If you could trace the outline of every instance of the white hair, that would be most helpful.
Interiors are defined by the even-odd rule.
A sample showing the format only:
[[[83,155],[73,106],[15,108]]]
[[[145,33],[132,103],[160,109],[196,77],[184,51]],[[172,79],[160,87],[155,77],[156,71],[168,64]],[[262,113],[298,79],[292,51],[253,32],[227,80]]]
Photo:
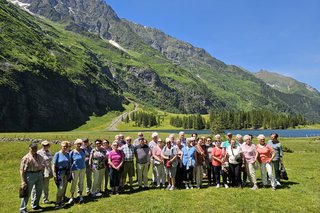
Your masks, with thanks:
[[[215,139],[221,139],[221,135],[220,134],[216,134],[218,135],[215,135]]]
[[[248,138],[249,139],[251,140],[251,137],[248,135],[244,135],[243,138],[245,142]]]
[[[158,137],[158,133],[157,132],[153,132],[152,134],[152,138],[157,137]]]
[[[181,131],[180,130],[179,135],[185,134],[185,132]]]
[[[241,134],[237,134],[236,137],[238,139],[242,139],[242,135]]]
[[[257,137],[258,140],[265,139],[265,136],[263,134],[259,134]]]

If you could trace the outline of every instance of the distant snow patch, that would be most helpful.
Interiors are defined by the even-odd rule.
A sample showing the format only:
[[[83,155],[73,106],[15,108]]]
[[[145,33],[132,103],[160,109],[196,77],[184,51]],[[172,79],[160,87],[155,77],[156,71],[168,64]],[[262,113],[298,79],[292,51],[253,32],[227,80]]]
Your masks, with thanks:
[[[17,0],[7,0],[12,3],[13,3],[13,4],[18,6],[22,9],[33,15],[35,14],[33,13],[29,10],[28,11],[28,7],[31,5],[28,3],[24,3]]]
[[[115,41],[111,40],[108,40],[109,43],[121,50],[127,53],[128,53],[127,50],[126,50],[119,44]]]

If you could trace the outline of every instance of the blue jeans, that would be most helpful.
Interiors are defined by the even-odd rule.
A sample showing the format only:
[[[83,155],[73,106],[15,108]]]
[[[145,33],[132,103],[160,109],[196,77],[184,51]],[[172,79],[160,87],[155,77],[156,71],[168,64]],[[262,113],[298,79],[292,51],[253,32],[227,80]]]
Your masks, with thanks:
[[[32,204],[32,208],[39,206],[40,197],[42,192],[43,182],[43,176],[42,172],[37,172],[33,173],[29,172],[26,172],[25,174],[26,184],[27,182],[28,196],[26,197],[21,199],[20,210],[20,211],[28,209],[27,208],[27,204],[33,188],[34,185],[35,187],[35,191],[36,191],[34,199]]]

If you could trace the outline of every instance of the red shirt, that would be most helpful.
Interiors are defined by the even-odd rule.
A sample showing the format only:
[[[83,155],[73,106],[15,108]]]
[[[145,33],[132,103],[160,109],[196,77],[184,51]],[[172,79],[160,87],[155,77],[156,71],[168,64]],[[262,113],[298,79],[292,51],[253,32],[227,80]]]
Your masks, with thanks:
[[[215,146],[212,150],[212,156],[213,156],[219,159],[222,159],[223,154],[223,150],[221,147],[220,149],[216,147]],[[212,159],[212,165],[215,166],[221,166],[221,162],[218,161],[213,158]]]
[[[272,156],[271,153],[272,151],[273,153],[273,150],[271,146],[267,144],[268,145],[262,146],[259,144],[256,147],[256,149],[258,153],[258,159],[260,163],[266,163],[270,161]]]

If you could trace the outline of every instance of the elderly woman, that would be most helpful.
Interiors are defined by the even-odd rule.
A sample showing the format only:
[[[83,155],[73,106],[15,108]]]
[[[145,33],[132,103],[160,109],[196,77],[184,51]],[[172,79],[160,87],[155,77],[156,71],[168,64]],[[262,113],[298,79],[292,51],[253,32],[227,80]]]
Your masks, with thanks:
[[[92,148],[89,143],[89,139],[87,138],[83,138],[82,141],[83,141],[83,145],[82,149],[84,150],[85,154],[86,173],[86,189],[87,195],[89,195],[91,194],[92,180],[92,172],[91,168],[89,164],[90,156],[90,154],[92,150]]]
[[[99,139],[98,138],[95,142],[96,147],[91,151],[90,157],[89,164],[93,172],[94,181],[93,182],[92,193],[92,197],[94,197],[98,196],[98,197],[102,196],[101,191],[101,187],[103,178],[105,174],[105,161],[106,161],[105,157],[106,153],[104,149],[102,147],[102,141]]]
[[[211,157],[213,169],[215,177],[216,184],[216,188],[219,188],[220,186],[220,175],[222,175],[223,179],[223,183],[226,189],[227,187],[228,189],[227,180],[227,173],[225,173],[222,169],[222,164],[225,159],[225,152],[223,148],[222,150],[221,144],[221,140],[216,140],[215,146],[212,150]]]
[[[269,177],[270,178],[272,190],[275,191],[276,189],[276,182],[273,174],[273,170],[272,169],[273,165],[272,161],[275,156],[275,152],[274,151],[270,145],[265,143],[265,136],[261,134],[257,137],[259,143],[256,147],[256,149],[258,153],[258,158],[260,165],[261,175],[263,186],[266,187],[268,183],[267,179],[267,173]]]
[[[166,144],[164,148],[163,147],[162,152],[161,154],[165,164],[165,170],[167,177],[168,181],[168,185],[167,190],[174,190],[175,188],[175,182],[176,168],[178,164],[177,157],[177,150],[175,146],[171,143],[171,139],[170,138],[166,138]]]
[[[203,173],[204,172],[203,167],[205,163],[206,157],[206,151],[204,147],[204,140],[203,138],[199,138],[197,145],[195,145],[196,153],[195,151],[196,169],[196,180],[197,188],[199,189],[202,187]]]
[[[212,139],[211,137],[207,137],[206,140],[206,147],[205,145],[207,155],[206,156],[207,175],[208,179],[208,184],[211,185],[216,182],[215,179],[213,168],[212,161],[211,156],[212,158],[212,151],[215,146],[213,143]]]
[[[71,192],[71,197],[68,203],[71,204],[74,202],[74,195],[76,187],[78,186],[79,200],[80,204],[81,203],[83,202],[82,191],[83,193],[84,179],[86,170],[85,161],[85,153],[83,149],[81,149],[81,147],[83,143],[82,139],[78,139],[74,142],[75,148],[75,149],[70,152],[71,169],[72,171],[72,180],[70,192]]]
[[[165,184],[165,173],[164,160],[161,155],[163,146],[163,142],[161,138],[158,138],[157,144],[153,147],[152,154],[152,155],[154,159],[154,164],[156,173],[157,187],[157,188],[163,187]]]
[[[196,153],[195,147],[191,146],[192,140],[196,140],[193,138],[187,138],[186,141],[186,145],[183,147],[182,152],[182,159],[184,170],[184,176],[185,188],[188,189],[190,188],[191,189],[193,188],[191,183],[193,180],[193,169],[195,166],[195,151]]]
[[[182,150],[183,146],[180,139],[176,139],[176,144],[175,146],[177,150],[177,160],[178,162],[176,174],[176,185],[177,187],[181,187],[183,183],[183,172],[182,155]]]
[[[64,205],[63,201],[66,191],[68,180],[69,175],[70,176],[71,172],[71,168],[70,157],[68,153],[69,143],[68,141],[64,141],[62,142],[61,143],[61,150],[55,153],[53,160],[53,168],[52,166],[54,179],[57,186],[56,203],[56,209],[58,209],[64,207]]]
[[[112,150],[111,146],[109,145],[109,141],[106,139],[105,138],[102,142],[102,146],[105,151],[106,155],[105,154],[106,162],[105,160],[106,165],[105,172],[105,183],[104,185],[105,189],[104,193],[107,194],[108,194],[109,189],[108,191],[109,174],[109,164],[108,162],[109,154]]]
[[[233,139],[231,139],[230,142],[231,145],[226,148],[226,151],[228,159],[229,165],[229,169],[232,185],[233,187],[237,187],[240,185],[241,179],[241,167],[244,166],[243,163],[244,159],[240,145],[237,145],[236,141]]]
[[[259,187],[257,187],[256,174],[255,163],[257,159],[258,155],[255,144],[252,143],[251,138],[249,135],[245,135],[243,138],[245,142],[241,144],[241,148],[243,152],[245,161],[244,160],[246,172],[249,176],[250,181],[252,185],[253,185],[251,189],[254,190],[255,190]]]
[[[112,143],[112,150],[109,154],[108,162],[110,166],[110,186],[112,189],[112,193],[115,194],[119,194],[119,191],[118,191],[120,184],[121,173],[121,169],[124,159],[123,153],[122,151],[118,149],[118,144],[116,141]]]

